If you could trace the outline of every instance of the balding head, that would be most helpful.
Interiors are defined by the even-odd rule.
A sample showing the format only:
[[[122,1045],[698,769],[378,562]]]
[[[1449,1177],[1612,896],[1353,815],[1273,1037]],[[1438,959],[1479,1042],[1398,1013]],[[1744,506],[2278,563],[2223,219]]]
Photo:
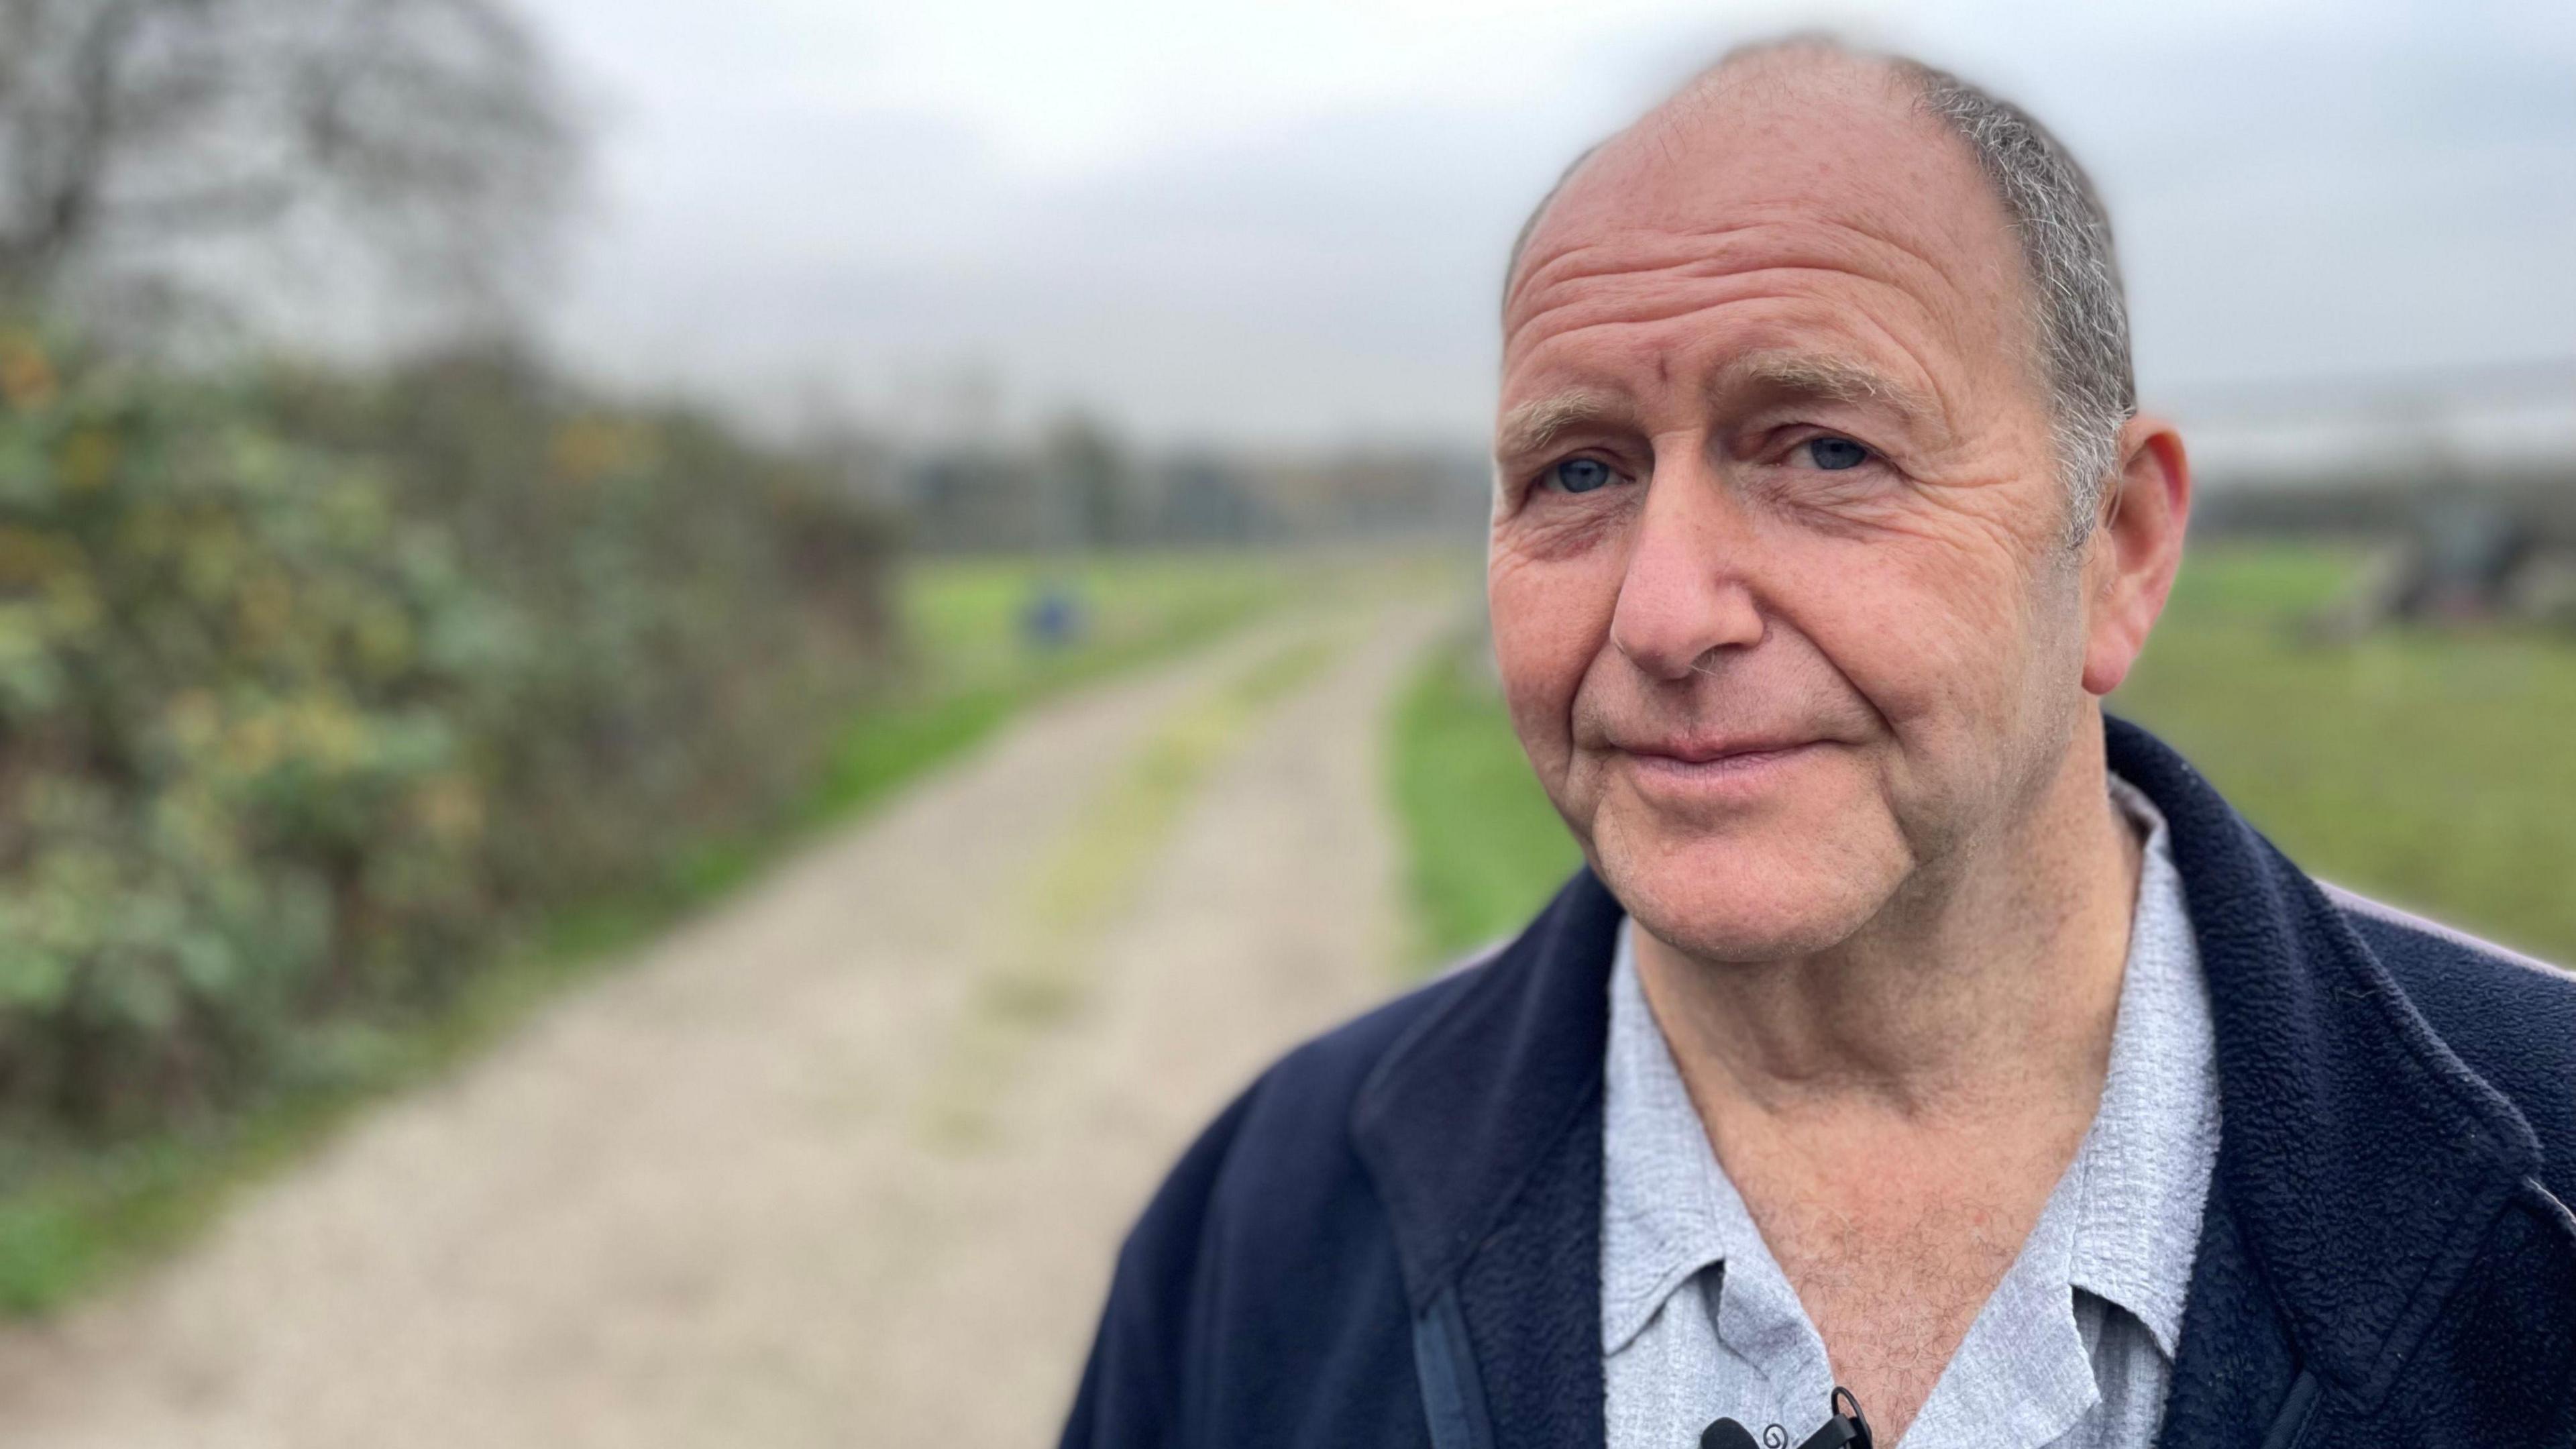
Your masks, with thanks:
[[[2115,462],[2116,435],[2137,409],[2128,320],[2107,211],[2082,167],[2052,133],[2022,110],[1943,70],[1910,59],[1858,51],[1828,37],[1803,35],[1742,47],[1724,56],[1623,132],[1581,154],[1533,210],[1512,244],[1506,271],[1507,297],[1535,233],[1557,200],[1595,158],[1641,144],[1692,164],[1724,165],[1725,157],[1692,150],[1693,130],[1723,117],[1728,107],[1771,110],[1793,127],[1801,105],[1822,98],[1881,103],[1931,124],[1966,149],[2015,242],[2023,333],[2033,375],[2048,394],[2056,450],[2069,487],[2070,542],[2087,530]]]

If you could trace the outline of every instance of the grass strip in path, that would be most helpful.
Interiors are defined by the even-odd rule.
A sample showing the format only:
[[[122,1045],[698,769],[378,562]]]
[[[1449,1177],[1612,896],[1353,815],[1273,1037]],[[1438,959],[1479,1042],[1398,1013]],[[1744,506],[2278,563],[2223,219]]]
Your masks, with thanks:
[[[1186,811],[1213,772],[1245,743],[1265,711],[1317,677],[1335,658],[1340,640],[1310,632],[1269,650],[1164,724],[1088,803],[1040,865],[1017,910],[998,965],[978,983],[939,1077],[928,1094],[925,1127],[931,1140],[950,1147],[980,1146],[991,1139],[993,1109],[1018,1059],[1044,1031],[1080,1006],[1098,938],[1145,881]]]

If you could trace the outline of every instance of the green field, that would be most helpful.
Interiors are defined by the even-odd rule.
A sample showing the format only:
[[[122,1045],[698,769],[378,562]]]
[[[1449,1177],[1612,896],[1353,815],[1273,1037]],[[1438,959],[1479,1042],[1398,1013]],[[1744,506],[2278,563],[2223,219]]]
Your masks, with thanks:
[[[2302,547],[2233,545],[2196,547],[2144,660],[2110,707],[2158,732],[2191,758],[2257,826],[2310,872],[2556,961],[2576,961],[2576,757],[2568,742],[2576,707],[2576,639],[2528,631],[2396,631],[2349,643],[2310,642],[2303,623],[2351,582],[2358,556]],[[1426,661],[1393,720],[1394,797],[1406,829],[1423,961],[1435,961],[1518,928],[1578,859],[1522,761],[1490,679],[1479,636]]]
[[[80,1295],[128,1265],[187,1239],[233,1191],[307,1152],[355,1108],[453,1065],[551,997],[690,910],[701,908],[812,830],[840,819],[969,747],[1037,699],[1212,639],[1279,601],[1314,567],[1271,556],[1195,552],[1061,561],[937,561],[910,565],[901,588],[905,656],[875,702],[851,720],[830,768],[792,815],[750,835],[695,841],[674,853],[660,882],[558,915],[500,958],[480,965],[456,999],[434,1014],[399,1022],[351,1023],[313,1047],[297,1079],[223,1119],[102,1142],[0,1133],[0,1312],[39,1313]],[[1025,640],[1020,622],[1040,579],[1053,580],[1075,600],[1083,626],[1067,644],[1043,648]]]
[[[2346,586],[2360,560],[2350,555],[2242,546],[2202,549],[2187,566],[2145,658],[2111,705],[2183,751],[2252,822],[2309,872],[2560,963],[2576,962],[2576,756],[2569,746],[2576,709],[2576,638],[2530,629],[2391,631],[2350,643],[2309,642],[2301,624]]]

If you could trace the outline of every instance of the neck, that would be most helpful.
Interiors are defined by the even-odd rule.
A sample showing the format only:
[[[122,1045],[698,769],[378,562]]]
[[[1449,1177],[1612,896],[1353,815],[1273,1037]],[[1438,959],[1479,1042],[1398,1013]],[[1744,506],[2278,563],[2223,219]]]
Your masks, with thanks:
[[[1822,953],[1765,963],[1697,962],[1631,923],[1640,982],[1699,1107],[1783,1117],[1854,1110],[1915,1120],[1986,1121],[2024,1107],[2092,1109],[2105,1075],[2137,888],[2139,844],[2109,796],[2098,729],[2079,729],[2065,759],[2016,826],[1962,850],[1946,869],[1903,894],[1860,932]]]

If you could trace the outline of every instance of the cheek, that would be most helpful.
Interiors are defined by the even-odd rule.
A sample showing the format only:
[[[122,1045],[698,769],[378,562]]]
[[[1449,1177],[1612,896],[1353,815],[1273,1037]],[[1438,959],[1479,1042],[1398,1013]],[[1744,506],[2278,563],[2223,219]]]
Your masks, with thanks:
[[[1605,645],[1616,603],[1620,573],[1615,551],[1601,548],[1573,558],[1532,555],[1498,538],[1489,567],[1488,604],[1498,669],[1517,733],[1543,776],[1553,776],[1567,754],[1571,704],[1584,676]]]
[[[1985,738],[2011,715],[2022,697],[2034,638],[2034,581],[1997,540],[1949,538],[1930,534],[1821,545],[1808,565],[1812,576],[1833,582],[1815,594],[1807,617],[1800,621],[1852,684],[1900,734],[1921,738],[1957,729]]]

